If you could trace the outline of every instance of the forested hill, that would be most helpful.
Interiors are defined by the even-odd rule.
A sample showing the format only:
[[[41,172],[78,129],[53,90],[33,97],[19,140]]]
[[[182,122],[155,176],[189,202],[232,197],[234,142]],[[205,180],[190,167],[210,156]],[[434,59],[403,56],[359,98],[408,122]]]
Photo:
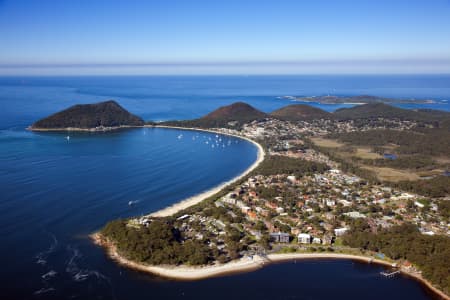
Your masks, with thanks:
[[[430,122],[442,122],[446,120],[450,120],[450,113],[428,109],[416,110],[404,109],[382,103],[371,103],[369,104],[359,105],[349,108],[343,108],[336,110],[333,114],[336,119],[343,120],[365,119],[378,118],[386,118],[388,119],[393,118],[403,120],[408,120]]]
[[[113,100],[92,104],[75,105],[69,108],[54,114],[38,121],[31,126],[31,130],[48,129],[79,128],[80,129],[93,129],[100,126],[107,127],[132,126],[140,126],[144,125],[144,121],[137,116],[130,113]]]
[[[261,120],[266,118],[269,116],[246,103],[241,102],[237,102],[230,105],[221,107],[206,115],[198,119],[182,121],[171,121],[163,122],[162,125],[166,125],[190,127],[210,128],[215,127],[232,127],[256,120]]]
[[[292,104],[294,105],[289,105],[274,111],[270,115],[275,118],[288,121],[299,121],[303,120],[324,119],[329,119],[333,117],[332,114],[323,110],[309,105],[299,104]]]

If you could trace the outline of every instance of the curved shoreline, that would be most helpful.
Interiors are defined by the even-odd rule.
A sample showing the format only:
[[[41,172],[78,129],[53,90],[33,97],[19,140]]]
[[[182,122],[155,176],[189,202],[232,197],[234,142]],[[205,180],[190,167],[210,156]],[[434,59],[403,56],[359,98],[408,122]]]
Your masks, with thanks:
[[[233,178],[218,185],[212,188],[190,197],[180,201],[172,205],[152,213],[148,216],[155,217],[165,217],[173,215],[187,208],[197,204],[219,192],[227,186],[236,182],[246,176],[258,166],[263,161],[265,156],[265,152],[261,145],[254,141],[248,138],[228,133],[219,132],[219,131],[195,128],[186,128],[182,127],[170,126],[154,125],[156,126],[144,126],[147,128],[162,128],[195,131],[199,131],[218,134],[236,137],[247,141],[251,143],[256,146],[257,150],[257,158],[255,162],[250,166],[242,173]]]
[[[304,253],[293,253],[289,254],[269,254],[268,257],[270,261],[274,263],[279,262],[283,262],[295,260],[327,259],[347,259],[362,262],[368,263],[372,263],[388,267],[392,267],[391,263],[381,260],[366,256],[363,256],[347,254],[315,253]],[[404,275],[410,277],[426,287],[433,293],[441,298],[446,300],[450,300],[450,296],[446,294],[442,291],[433,286],[429,281],[423,278],[420,274],[414,273],[402,268],[397,269]]]
[[[361,256],[348,254],[330,253],[305,253],[271,254],[267,255],[267,257],[255,256],[251,259],[243,258],[223,264],[217,264],[197,267],[185,266],[162,265],[158,266],[154,265],[147,265],[130,260],[122,256],[118,253],[117,248],[114,244],[104,239],[98,231],[90,236],[95,244],[105,248],[108,256],[122,266],[139,271],[148,273],[165,278],[186,281],[192,281],[241,273],[254,271],[260,269],[266,265],[296,260],[328,259],[351,260],[368,263],[372,263],[388,267],[392,267],[391,263],[367,256]],[[199,131],[231,136],[245,140],[255,145],[258,149],[257,158],[255,162],[241,174],[208,190],[150,214],[151,217],[165,217],[173,215],[187,208],[197,204],[219,192],[227,186],[234,183],[247,175],[257,167],[264,159],[266,153],[260,144],[246,137],[218,131],[205,129],[158,125],[144,125],[143,128],[162,128],[182,130]],[[425,279],[419,274],[410,272],[404,269],[398,269],[402,274],[410,277],[423,285],[436,295],[445,300],[450,300],[450,296],[433,286],[429,281]]]
[[[124,257],[119,254],[116,246],[112,243],[104,239],[98,232],[89,237],[91,237],[94,243],[105,248],[108,256],[119,264],[123,266],[137,271],[144,272],[169,279],[184,281],[193,281],[216,277],[255,271],[271,264],[299,260],[312,260],[316,259],[321,260],[329,259],[336,260],[351,260],[370,264],[372,263],[388,267],[392,267],[392,263],[366,256],[334,253],[300,253],[278,254],[269,254],[267,257],[255,256],[251,259],[247,258],[243,258],[223,264],[218,264],[198,267],[165,265],[157,266],[144,264],[135,262]],[[412,278],[426,287],[436,295],[445,300],[450,300],[450,297],[440,290],[435,287],[427,280],[423,278],[420,274],[416,274],[403,269],[399,269],[402,274]]]

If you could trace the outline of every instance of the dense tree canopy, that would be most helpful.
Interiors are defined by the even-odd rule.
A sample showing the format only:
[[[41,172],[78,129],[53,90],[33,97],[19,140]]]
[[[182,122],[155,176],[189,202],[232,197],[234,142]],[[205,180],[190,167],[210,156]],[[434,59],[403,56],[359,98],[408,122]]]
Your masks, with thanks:
[[[376,234],[371,232],[366,222],[359,220],[354,223],[350,232],[344,236],[344,243],[352,247],[379,252],[380,252],[393,259],[402,259],[407,260],[418,266],[423,273],[423,276],[438,286],[448,294],[450,290],[450,237],[438,235],[430,236],[421,234],[414,225],[405,224],[381,231]]]
[[[120,253],[129,259],[150,264],[172,264],[176,265],[181,264],[200,265],[208,263],[212,257],[209,249],[202,241],[196,240],[189,240],[183,243],[179,231],[175,229],[172,225],[166,222],[158,220],[154,220],[148,227],[140,227],[139,229],[131,226],[127,226],[127,221],[123,220],[115,220],[110,222],[102,229],[101,234],[107,238],[114,242]]]

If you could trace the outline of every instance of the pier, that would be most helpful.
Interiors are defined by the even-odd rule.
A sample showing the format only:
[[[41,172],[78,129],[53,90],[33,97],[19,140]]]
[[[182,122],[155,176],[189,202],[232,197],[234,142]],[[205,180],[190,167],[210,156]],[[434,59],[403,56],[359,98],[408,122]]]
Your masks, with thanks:
[[[396,270],[398,271],[388,272],[380,272],[381,275],[388,278],[391,278],[400,273],[400,270]]]

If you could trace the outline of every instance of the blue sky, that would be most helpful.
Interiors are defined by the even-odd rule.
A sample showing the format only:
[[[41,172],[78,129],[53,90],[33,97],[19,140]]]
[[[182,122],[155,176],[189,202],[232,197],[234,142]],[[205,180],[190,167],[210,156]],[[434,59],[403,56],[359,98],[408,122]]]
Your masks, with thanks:
[[[50,0],[0,0],[0,74],[237,74],[415,73],[450,73],[450,0],[360,0],[356,1],[326,0],[220,1],[175,0],[155,1],[109,1],[81,0],[74,1]]]

